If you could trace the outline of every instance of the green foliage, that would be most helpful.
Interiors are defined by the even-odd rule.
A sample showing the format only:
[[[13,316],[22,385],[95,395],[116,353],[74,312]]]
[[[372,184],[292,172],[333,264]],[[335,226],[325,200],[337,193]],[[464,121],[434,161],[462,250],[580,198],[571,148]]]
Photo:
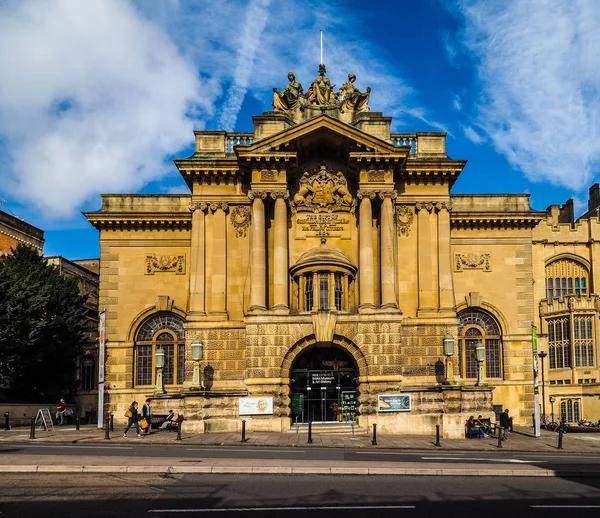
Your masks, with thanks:
[[[18,245],[0,266],[0,379],[9,379],[12,393],[22,398],[43,396],[56,397],[63,391],[73,389],[76,359],[81,352],[82,335],[86,321],[84,299],[80,296],[77,281],[60,275],[56,267],[47,265],[46,261],[27,245]]]

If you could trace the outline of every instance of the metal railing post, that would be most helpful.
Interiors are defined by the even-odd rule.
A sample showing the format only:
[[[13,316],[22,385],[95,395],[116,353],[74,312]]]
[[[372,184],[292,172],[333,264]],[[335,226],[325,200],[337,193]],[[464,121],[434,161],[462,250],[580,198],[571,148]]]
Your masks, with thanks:
[[[311,444],[313,443],[312,434],[312,422],[313,421],[309,420],[308,427],[308,443]]]
[[[377,445],[377,431],[376,433],[377,428],[377,424],[375,422],[373,425],[372,446],[373,445]]]
[[[558,430],[558,444],[557,448],[559,449],[563,449],[563,428],[562,424],[561,424]]]
[[[109,424],[110,432],[114,432],[114,414],[111,413],[109,416]]]
[[[498,427],[500,428],[496,428],[499,430],[498,435],[498,443],[497,447],[500,448],[502,448],[502,441],[503,433],[503,429],[502,427]]]
[[[182,439],[181,434],[183,419],[181,419],[178,424],[177,431],[177,435],[176,439],[177,441],[181,441]]]
[[[436,424],[436,441],[435,446],[437,447],[441,447],[440,438],[440,425],[438,424]]]
[[[10,416],[9,412],[5,412],[4,414],[5,420],[4,430],[7,431],[11,430],[10,429],[10,427],[9,416]]]
[[[29,439],[36,439],[35,434],[36,418],[32,416],[31,421],[30,435]]]

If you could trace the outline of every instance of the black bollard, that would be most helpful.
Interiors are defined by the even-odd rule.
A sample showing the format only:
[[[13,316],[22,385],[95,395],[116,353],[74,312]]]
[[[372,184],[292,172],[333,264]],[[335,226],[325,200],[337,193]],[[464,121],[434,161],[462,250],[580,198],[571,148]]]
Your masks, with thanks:
[[[558,449],[563,449],[563,428],[562,423],[558,431]]]
[[[35,434],[36,420],[33,416],[31,419],[31,422],[30,435],[29,439],[36,439]]]
[[[9,412],[5,412],[4,414],[5,420],[5,424],[4,429],[5,431],[9,431],[10,430],[9,415],[10,415]]]
[[[436,424],[436,441],[435,446],[437,447],[441,447],[440,438],[440,425],[438,424]]]
[[[246,442],[246,421],[244,420],[242,420],[242,435],[241,442],[244,443]]]
[[[110,418],[107,414],[104,425],[105,430],[105,434],[104,438],[105,440],[109,440],[110,438]]]
[[[76,414],[75,421],[75,425],[76,431],[80,431],[80,416],[78,412]]]
[[[498,443],[497,447],[500,448],[502,448],[502,443],[503,429],[504,428],[500,427],[496,429],[500,430],[498,432]]]
[[[308,444],[312,444],[313,443],[312,434],[312,421],[309,420],[308,427]]]
[[[109,419],[110,431],[113,432],[114,432],[114,415],[112,413],[109,415]]]
[[[372,445],[377,445],[377,441],[376,434],[377,424],[373,424],[373,430]]]

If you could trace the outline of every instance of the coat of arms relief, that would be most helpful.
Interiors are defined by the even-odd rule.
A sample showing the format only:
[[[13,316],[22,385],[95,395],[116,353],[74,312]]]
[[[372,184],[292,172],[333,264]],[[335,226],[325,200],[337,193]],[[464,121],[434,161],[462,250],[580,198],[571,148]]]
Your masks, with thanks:
[[[311,172],[304,172],[300,178],[297,191],[290,203],[292,212],[302,211],[311,212],[355,212],[356,201],[349,191],[347,181],[345,177],[341,171],[334,173],[328,169],[325,163],[321,163],[319,167]]]

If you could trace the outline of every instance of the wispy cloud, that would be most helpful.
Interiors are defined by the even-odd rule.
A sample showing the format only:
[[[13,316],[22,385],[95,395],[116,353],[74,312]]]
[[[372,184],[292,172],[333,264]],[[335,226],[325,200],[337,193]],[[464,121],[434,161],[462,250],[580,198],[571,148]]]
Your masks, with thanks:
[[[486,141],[485,137],[481,135],[471,127],[467,126],[468,127],[463,127],[463,131],[465,136],[474,143],[476,144],[480,144]]]
[[[462,102],[460,96],[457,94],[455,97],[453,101],[453,108],[457,111],[461,111],[462,109]]]
[[[488,133],[498,151],[504,154],[513,166],[523,171],[530,180],[545,181],[579,190],[584,189],[592,180],[600,165],[600,34],[600,3],[595,0],[508,0],[504,2],[490,2],[486,0],[466,0],[458,2],[466,24],[462,41],[470,51],[476,64],[483,94],[480,100],[478,125]]]

